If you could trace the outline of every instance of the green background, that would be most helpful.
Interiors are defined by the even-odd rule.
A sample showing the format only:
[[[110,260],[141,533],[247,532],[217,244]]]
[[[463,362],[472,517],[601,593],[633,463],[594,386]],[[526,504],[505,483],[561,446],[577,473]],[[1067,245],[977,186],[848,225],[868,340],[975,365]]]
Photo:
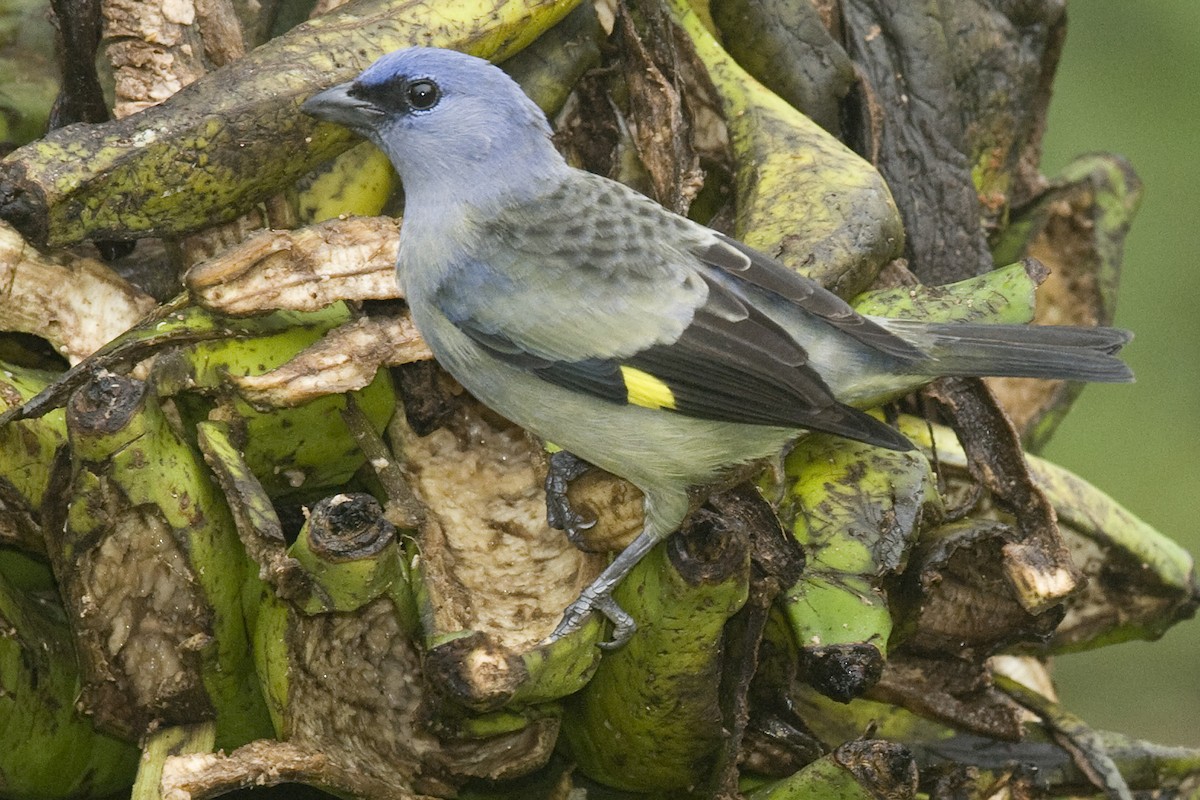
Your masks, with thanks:
[[[1117,152],[1129,158],[1146,185],[1143,204],[1127,241],[1117,324],[1135,330],[1137,339],[1124,351],[1138,378],[1133,386],[1090,386],[1043,454],[1081,474],[1195,554],[1200,552],[1200,278],[1200,1],[1195,0],[1078,0],[1069,4],[1068,38],[1055,85],[1042,169],[1051,175],[1078,154],[1090,151]],[[1162,742],[1200,746],[1200,621],[1183,622],[1158,642],[1124,644],[1056,659],[1055,670],[1064,704],[1097,727],[1113,729]]]

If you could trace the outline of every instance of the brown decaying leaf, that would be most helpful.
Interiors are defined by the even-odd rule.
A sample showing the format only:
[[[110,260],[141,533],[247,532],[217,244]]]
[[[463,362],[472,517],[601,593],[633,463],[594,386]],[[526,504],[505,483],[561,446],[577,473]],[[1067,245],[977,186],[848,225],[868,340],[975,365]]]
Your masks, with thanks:
[[[62,85],[50,113],[49,128],[53,129],[77,122],[103,122],[110,118],[96,68],[95,58],[101,35],[101,0],[50,0],[56,26],[59,32],[59,56],[62,78]]]
[[[842,4],[846,47],[859,71],[860,89],[849,110],[857,117],[856,148],[872,160],[886,177],[904,220],[907,237],[905,253],[914,271],[926,283],[941,284],[980,274],[993,266],[985,237],[1006,225],[1009,207],[1024,203],[1045,184],[1036,169],[1052,78],[1065,31],[1061,1],[1011,4],[969,0],[949,4],[927,3],[896,4],[871,0],[847,0]]]
[[[33,334],[50,342],[73,365],[136,323],[154,308],[156,301],[119,277],[110,269],[96,260],[64,253],[47,256],[30,246],[8,225],[0,223],[0,329]]]
[[[245,2],[230,0],[106,0],[101,6],[104,19],[104,46],[115,84],[115,116],[119,119],[161,102],[211,70],[238,59],[259,42],[254,40],[262,25],[244,33],[239,7]]]
[[[713,800],[736,800],[739,796],[738,783],[752,711],[754,679],[759,667],[760,648],[774,601],[799,578],[804,566],[804,554],[794,538],[785,532],[775,512],[754,486],[746,483],[710,496],[706,507],[749,540],[751,571],[747,602],[725,627],[721,680],[718,697],[726,735],[722,740],[711,782],[714,788]]]
[[[432,359],[432,354],[416,329],[406,309],[391,315],[366,316],[335,329],[280,367],[260,375],[229,376],[230,381],[248,402],[262,408],[297,406],[320,397],[352,391],[366,387],[383,367]]]
[[[160,789],[162,797],[174,800],[205,800],[223,795],[237,789],[246,789],[290,783],[309,783],[358,791],[361,795],[384,800],[435,800],[434,796],[414,793],[389,781],[381,780],[346,769],[320,750],[290,742],[258,740],[227,754],[213,753],[179,755],[170,757],[164,763]]]
[[[972,664],[947,656],[927,658],[910,654],[892,655],[887,662],[881,679],[867,696],[871,699],[894,704],[910,710],[922,716],[943,721],[954,728],[1005,741],[1018,741],[1022,736],[1022,715],[1019,707],[993,686],[987,672],[981,664]]]
[[[549,634],[561,617],[563,610],[601,569],[603,558],[583,554],[547,525],[542,477],[536,467],[540,450],[522,430],[471,401],[461,404],[442,427],[425,437],[418,437],[398,418],[392,424],[393,449],[404,454],[404,468],[414,492],[426,508],[426,521],[420,533],[420,561],[433,610],[432,629],[427,635],[466,629],[491,633],[510,651],[528,649]]]
[[[976,481],[986,486],[999,501],[1015,515],[1021,538],[1004,546],[1003,551],[1007,579],[1019,603],[1032,613],[1040,613],[1060,602],[1080,587],[1082,577],[1058,535],[1055,511],[1033,482],[1015,430],[978,379],[943,378],[929,385],[923,393],[942,406],[968,455],[969,468]]]
[[[684,214],[703,182],[698,158],[691,145],[689,123],[684,113],[677,72],[676,56],[661,9],[643,8],[642,14],[648,35],[642,38],[628,9],[623,6],[617,21],[623,56],[621,64],[629,95],[630,111],[629,120],[638,154],[650,176],[654,197],[665,206]]]
[[[399,240],[398,221],[388,217],[354,217],[330,220],[293,231],[271,230],[257,232],[243,243],[191,268],[184,281],[198,303],[217,312],[234,316],[279,310],[316,311],[340,300],[398,299],[400,295],[395,265]]]
[[[1021,536],[1010,524],[986,519],[970,519],[945,525],[923,533],[903,578],[906,587],[898,595],[914,605],[905,615],[907,631],[901,645],[904,651],[930,656],[951,653],[957,658],[978,665],[1001,648],[1023,642],[1041,642],[1051,635],[1064,614],[1061,606],[1039,614],[1030,613],[1019,603],[1005,577],[1003,548]]]
[[[233,241],[185,273],[185,282],[201,305],[233,316],[283,310],[315,311],[339,300],[388,299],[400,296],[393,273],[397,243],[396,220],[376,216],[330,220],[297,230],[259,230],[243,242]],[[332,281],[328,288],[320,285]]]
[[[861,141],[858,152],[879,154],[875,163],[885,177],[902,216],[906,233],[905,254],[914,273],[927,283],[942,284],[976,275],[990,269],[991,261],[980,224],[980,203],[972,184],[962,119],[954,88],[950,48],[940,11],[930,9],[928,3],[896,5],[878,0],[848,0],[842,5],[846,30],[846,45],[886,122],[877,129],[862,131],[874,137]]]
[[[1024,232],[1023,253],[1045,264],[1048,276],[1037,293],[1036,323],[1054,325],[1112,325],[1116,309],[1119,279],[1126,235],[1142,196],[1142,183],[1130,164],[1118,155],[1091,155],[1082,157],[1068,168],[1071,180],[1057,179],[1026,207],[1015,211],[1014,229]],[[1052,433],[1083,388],[1083,383],[993,378],[986,381],[1016,425],[1030,450],[1037,451]]]

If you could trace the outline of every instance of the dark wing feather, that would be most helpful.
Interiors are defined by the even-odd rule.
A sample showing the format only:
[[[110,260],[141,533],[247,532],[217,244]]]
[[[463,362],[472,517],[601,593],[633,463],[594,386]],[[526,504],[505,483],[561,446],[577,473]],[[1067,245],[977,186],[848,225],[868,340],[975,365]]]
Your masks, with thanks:
[[[770,257],[731,238],[717,233],[718,242],[696,254],[704,263],[749,284],[778,295],[857,340],[881,352],[909,360],[923,361],[927,356],[919,348],[883,328],[857,312],[846,302],[814,281],[786,268]]]
[[[496,358],[530,372],[551,383],[579,392],[614,402],[623,403],[628,402],[628,394],[618,361],[608,359],[592,358],[574,361],[564,361],[552,360],[525,352],[501,335],[487,333],[467,323],[455,323],[461,330]]]
[[[626,361],[629,365],[649,373],[665,382],[675,396],[677,412],[708,419],[819,430],[893,449],[908,450],[913,445],[895,430],[860,410],[839,403],[818,373],[808,366],[805,350],[781,330],[770,318],[748,305],[746,318],[731,320],[725,315],[712,313],[712,297],[719,297],[727,290],[710,281],[710,303],[699,309],[692,323],[675,343],[647,348]]]
[[[710,281],[708,299],[676,342],[652,345],[623,360],[595,358],[573,361],[552,360],[525,352],[501,335],[487,333],[462,321],[455,324],[495,357],[524,369],[551,383],[613,402],[630,402],[622,367],[631,367],[653,376],[667,385],[674,399],[674,412],[711,420],[819,430],[893,449],[911,450],[912,444],[895,430],[863,412],[837,402],[821,377],[808,366],[805,351],[767,316],[743,302],[718,283]]]

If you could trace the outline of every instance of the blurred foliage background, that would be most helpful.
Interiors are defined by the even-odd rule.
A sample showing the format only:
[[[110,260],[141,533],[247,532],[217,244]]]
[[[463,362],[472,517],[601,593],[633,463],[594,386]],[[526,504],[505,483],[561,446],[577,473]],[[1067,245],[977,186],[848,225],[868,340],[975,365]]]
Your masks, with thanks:
[[[1051,105],[1042,170],[1050,176],[1080,153],[1106,150],[1127,156],[1145,183],[1144,200],[1127,242],[1116,324],[1135,330],[1137,338],[1125,351],[1138,379],[1133,386],[1089,386],[1044,454],[1088,478],[1158,529],[1200,555],[1200,283],[1200,2],[1179,0],[1131,3],[1126,0],[1078,0],[1069,4],[1068,35]],[[1059,658],[1055,666],[1064,703],[1096,727],[1117,730],[1162,742],[1200,746],[1200,619],[1180,624],[1157,643],[1131,643]]]

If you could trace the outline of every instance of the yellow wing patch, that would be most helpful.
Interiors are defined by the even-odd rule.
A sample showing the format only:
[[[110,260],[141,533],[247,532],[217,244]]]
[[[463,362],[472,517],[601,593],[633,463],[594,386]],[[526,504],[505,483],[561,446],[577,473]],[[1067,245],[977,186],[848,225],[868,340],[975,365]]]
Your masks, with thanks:
[[[620,368],[626,389],[629,403],[652,409],[676,409],[675,397],[665,382],[650,374],[632,367],[622,365]]]

